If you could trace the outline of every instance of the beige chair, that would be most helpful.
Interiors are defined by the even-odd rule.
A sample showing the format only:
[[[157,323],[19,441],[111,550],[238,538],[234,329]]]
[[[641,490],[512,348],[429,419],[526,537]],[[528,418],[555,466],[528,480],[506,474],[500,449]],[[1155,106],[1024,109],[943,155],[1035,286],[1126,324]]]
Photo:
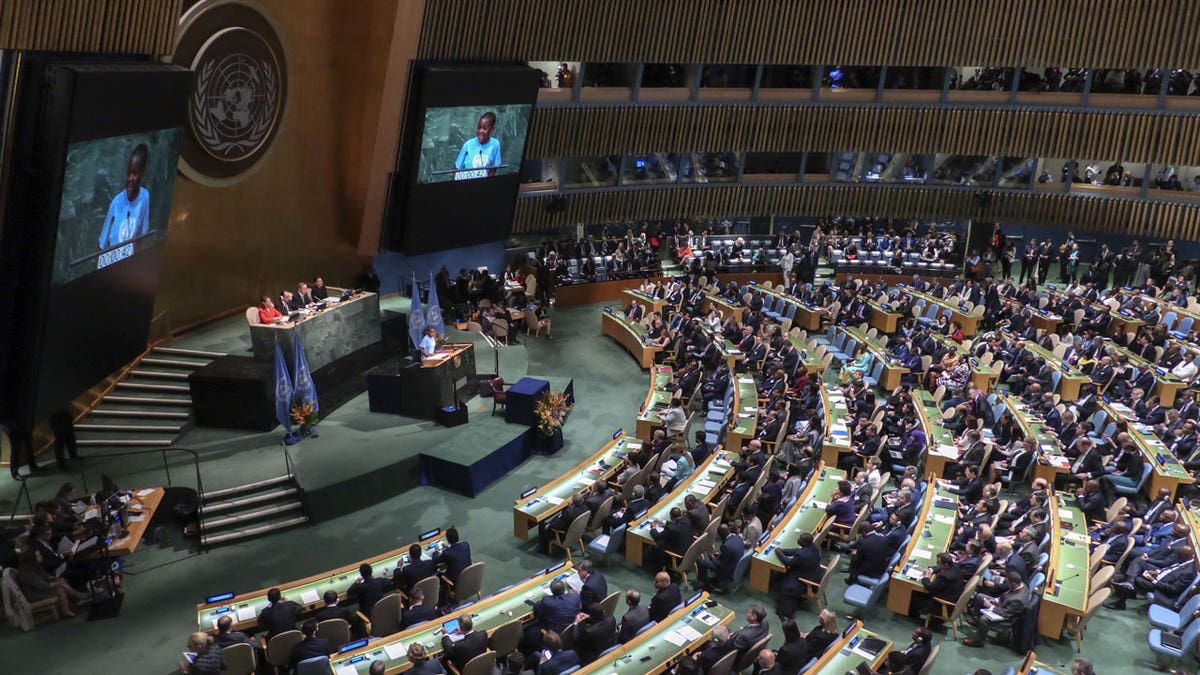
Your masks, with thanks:
[[[712,538],[705,534],[692,542],[682,557],[670,551],[666,551],[668,558],[668,566],[670,571],[681,576],[683,586],[688,585],[689,573],[695,574],[699,557],[701,553],[711,550],[712,546]]]
[[[836,572],[840,561],[840,554],[833,556],[824,568],[824,572],[819,583],[815,584],[805,579],[800,579],[805,583],[808,594],[808,598],[815,601],[818,608],[818,612],[824,609],[827,603],[827,589],[831,579]]]
[[[52,616],[56,621],[60,618],[58,607],[57,598],[52,597],[30,603],[20,589],[17,579],[17,571],[13,568],[5,568],[1,580],[4,612],[10,624],[25,631],[32,630],[36,623],[35,616],[40,614]]]
[[[224,647],[221,651],[225,666],[222,672],[231,675],[251,675],[256,671],[257,663],[254,648],[245,642]]]
[[[500,658],[506,657],[517,649],[522,635],[522,622],[518,618],[503,624],[492,631],[489,637],[489,648]]]
[[[600,602],[601,608],[605,615],[612,616],[615,611],[623,593],[619,591],[613,591]]]
[[[1081,645],[1087,624],[1107,600],[1112,592],[1111,588],[1106,587],[1093,592],[1088,599],[1086,610],[1082,617],[1078,618],[1073,624],[1069,623],[1064,627],[1064,632],[1075,641],[1076,654],[1081,651]]]
[[[349,624],[345,619],[339,618],[331,618],[318,623],[318,635],[326,640],[336,648],[350,642],[350,629]]]
[[[564,533],[555,532],[554,537],[549,546],[551,553],[556,548],[564,551],[568,560],[572,560],[572,551],[574,547],[578,546],[582,556],[586,556],[582,542],[582,537],[590,514],[585,512],[581,514],[572,521]]]
[[[400,631],[402,615],[402,599],[399,593],[390,593],[382,598],[372,607],[369,626],[372,635],[384,636]]]
[[[303,640],[303,634],[298,630],[290,630],[276,635],[267,642],[266,657],[268,663],[278,669],[287,670],[290,666],[290,657],[294,646]]]
[[[739,653],[735,650],[725,655],[710,668],[707,675],[730,675],[735,661]]]
[[[612,512],[615,500],[615,496],[610,496],[604,500],[589,521],[585,531],[589,533],[598,531],[602,527],[604,522]]]
[[[1103,563],[1103,560],[1109,549],[1109,544],[1101,543],[1091,552],[1089,563],[1089,574],[1094,574]]]
[[[951,603],[939,598],[934,598],[939,610],[938,614],[930,614],[926,616],[925,623],[927,628],[934,619],[940,619],[948,624],[956,640],[958,639],[958,625],[976,589],[981,577],[975,575],[966,585],[955,603]]]
[[[827,517],[824,523],[814,535],[813,544],[819,547],[823,544],[835,522],[834,518]]]
[[[453,582],[443,576],[443,581],[450,591],[450,595],[455,603],[460,603],[473,596],[481,598],[481,589],[486,566],[486,562],[480,561],[472,564],[463,569],[460,574],[457,582]]]
[[[739,673],[752,667],[760,651],[767,646],[773,636],[769,634],[751,646],[747,651],[743,653],[734,661],[732,670]]]
[[[1107,508],[1105,522],[1113,522],[1122,509],[1126,507],[1128,501],[1126,497],[1122,496],[1113,501],[1112,505]]]
[[[437,607],[440,605],[441,587],[441,579],[436,575],[432,575],[419,581],[413,586],[414,590],[420,588],[424,596],[423,605],[431,607]]]
[[[461,672],[461,675],[491,675],[496,665],[496,660],[497,654],[489,650],[473,658],[467,662]]]
[[[1094,593],[1096,591],[1109,585],[1116,572],[1116,567],[1105,565],[1091,577],[1088,588]]]
[[[1134,537],[1128,537],[1127,543],[1125,548],[1114,564],[1102,560],[1101,564],[1106,566],[1111,564],[1114,567],[1118,569],[1122,569],[1136,542]]]
[[[259,308],[255,306],[253,307],[249,307],[245,312],[245,317],[249,326],[261,325],[261,322],[259,314]]]
[[[478,333],[482,334],[483,330],[482,326],[479,322],[475,321],[467,321],[467,328],[468,332]]]

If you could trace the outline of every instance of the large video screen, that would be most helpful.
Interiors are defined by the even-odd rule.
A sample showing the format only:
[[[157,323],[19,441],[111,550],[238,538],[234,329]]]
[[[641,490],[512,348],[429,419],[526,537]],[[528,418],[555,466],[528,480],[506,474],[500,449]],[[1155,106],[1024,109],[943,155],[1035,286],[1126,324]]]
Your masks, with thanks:
[[[478,179],[505,175],[518,172],[533,106],[525,104],[510,105],[441,107],[428,109],[425,114],[417,182],[422,183]]]
[[[126,260],[162,242],[166,233],[182,136],[181,127],[71,143],[68,147],[52,275],[53,285],[63,284],[95,271]]]
[[[416,254],[502,240],[508,237],[520,180],[520,172],[540,79],[536,71],[524,64],[502,65],[416,63],[412,73],[402,146],[393,175],[381,243],[384,248]]]

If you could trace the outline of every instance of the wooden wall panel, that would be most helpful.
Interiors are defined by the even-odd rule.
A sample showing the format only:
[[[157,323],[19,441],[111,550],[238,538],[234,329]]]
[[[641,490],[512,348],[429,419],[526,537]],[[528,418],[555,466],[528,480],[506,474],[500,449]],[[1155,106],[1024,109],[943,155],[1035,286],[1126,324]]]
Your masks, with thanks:
[[[428,0],[419,55],[430,59],[527,60],[618,62],[891,65],[932,66],[1048,66],[1118,68],[1181,67],[1200,70],[1200,0],[1096,0],[1085,4],[1029,0],[673,0]]]
[[[1200,164],[1200,115],[1063,110],[1040,108],[953,108],[733,105],[673,106],[630,105],[594,107],[544,107],[536,109],[527,151],[529,157],[543,158],[660,152],[708,152],[729,151],[792,152],[879,151],[1102,159],[1192,165]]]
[[[160,55],[169,54],[173,49],[182,0],[0,0],[0,49]]]
[[[730,185],[726,186],[677,186],[641,190],[619,189],[562,195],[567,207],[562,213],[550,213],[546,208],[552,196],[523,197],[518,201],[513,228],[514,233],[547,233],[573,228],[575,224],[611,220],[654,220],[680,217],[783,216],[872,216],[931,219],[969,219],[1040,225],[1100,233],[1119,232],[1142,236],[1171,237],[1182,240],[1200,237],[1200,205],[1078,195],[991,191],[989,200],[980,200],[978,190],[929,187],[840,185],[805,185],[771,186]]]

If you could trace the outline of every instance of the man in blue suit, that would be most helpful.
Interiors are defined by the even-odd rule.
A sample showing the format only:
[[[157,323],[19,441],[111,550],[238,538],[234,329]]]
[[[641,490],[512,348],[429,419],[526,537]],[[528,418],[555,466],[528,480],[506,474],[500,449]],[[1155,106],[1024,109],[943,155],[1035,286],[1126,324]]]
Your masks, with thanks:
[[[460,541],[456,528],[452,527],[446,531],[448,546],[435,557],[435,563],[446,567],[445,577],[451,582],[456,584],[462,571],[472,563],[471,558],[470,546],[468,542]]]
[[[560,634],[575,620],[582,607],[579,594],[567,591],[565,584],[559,579],[550,583],[550,595],[544,597],[533,605],[534,621],[526,626],[524,634],[526,647],[522,650],[528,654],[542,649],[544,635],[549,633]]]
[[[587,607],[594,603],[601,603],[608,594],[606,579],[602,574],[594,570],[592,561],[584,559],[576,568],[582,584],[579,594],[581,606]]]
[[[699,575],[703,583],[715,592],[723,592],[728,584],[732,582],[735,568],[745,551],[745,543],[740,535],[731,531],[727,525],[723,524],[718,527],[717,534],[721,542],[720,546],[717,552],[698,560]]]
[[[782,619],[793,617],[800,603],[806,599],[808,585],[804,582],[819,583],[823,572],[820,563],[820,549],[813,542],[813,534],[803,531],[797,538],[798,549],[776,549],[776,555],[785,567],[779,594],[776,613]]]
[[[545,647],[541,655],[541,662],[537,671],[537,675],[559,675],[563,672],[573,667],[582,665],[577,654],[574,650],[564,649],[560,635],[556,632],[551,631],[546,633],[544,641]]]

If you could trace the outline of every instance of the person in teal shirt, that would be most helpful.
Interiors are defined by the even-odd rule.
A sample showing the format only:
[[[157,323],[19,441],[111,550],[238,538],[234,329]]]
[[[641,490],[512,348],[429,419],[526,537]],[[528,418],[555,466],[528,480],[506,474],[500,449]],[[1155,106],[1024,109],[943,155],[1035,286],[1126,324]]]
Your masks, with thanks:
[[[455,168],[462,170],[454,176],[456,180],[495,176],[496,168],[502,164],[500,143],[498,139],[492,138],[492,134],[496,121],[495,113],[488,111],[479,118],[475,137],[468,139],[461,148],[455,161]]]
[[[148,164],[148,147],[144,144],[140,144],[135,147],[128,160],[125,188],[114,197],[110,204],[98,243],[101,250],[122,244],[149,231],[149,216],[150,210],[148,190],[140,185]]]

